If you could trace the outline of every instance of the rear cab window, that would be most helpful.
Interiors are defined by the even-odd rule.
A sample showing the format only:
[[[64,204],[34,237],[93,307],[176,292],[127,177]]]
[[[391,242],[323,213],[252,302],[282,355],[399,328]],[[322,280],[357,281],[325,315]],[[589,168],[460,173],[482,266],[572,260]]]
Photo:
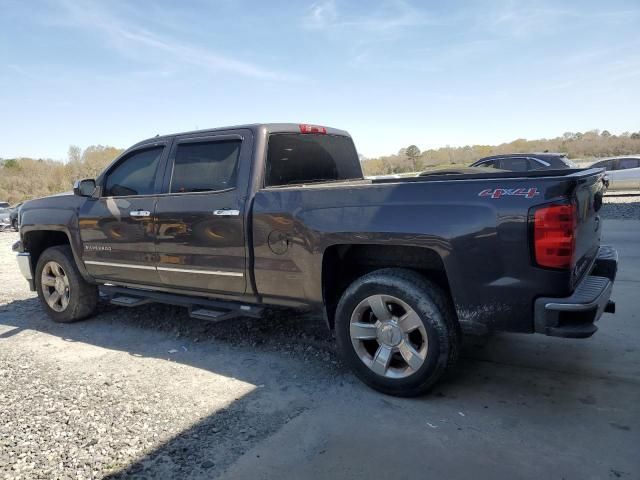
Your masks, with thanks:
[[[269,138],[265,175],[265,187],[271,187],[359,179],[363,178],[362,172],[357,152],[351,138],[346,136],[325,134],[288,133],[272,133]]]

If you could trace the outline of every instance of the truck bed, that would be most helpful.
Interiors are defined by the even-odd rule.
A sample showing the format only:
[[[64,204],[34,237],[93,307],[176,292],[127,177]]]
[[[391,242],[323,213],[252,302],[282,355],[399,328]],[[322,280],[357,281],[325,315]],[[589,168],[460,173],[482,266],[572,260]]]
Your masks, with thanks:
[[[583,219],[577,251],[580,258],[575,271],[536,268],[532,263],[529,217],[533,207],[543,204],[573,198],[588,207],[601,189],[602,170],[571,169],[567,170],[528,172],[523,175],[505,172],[442,175],[396,179],[326,182],[261,189],[256,193],[253,206],[253,233],[255,289],[263,296],[290,300],[304,298],[317,303],[323,303],[322,283],[323,261],[328,250],[355,242],[361,245],[376,246],[401,244],[430,249],[442,259],[448,283],[461,324],[472,330],[533,331],[533,304],[536,297],[570,295],[596,254],[599,243],[599,230],[594,230],[595,214],[592,207],[588,217]],[[274,254],[270,238],[276,230],[286,242],[287,255]]]

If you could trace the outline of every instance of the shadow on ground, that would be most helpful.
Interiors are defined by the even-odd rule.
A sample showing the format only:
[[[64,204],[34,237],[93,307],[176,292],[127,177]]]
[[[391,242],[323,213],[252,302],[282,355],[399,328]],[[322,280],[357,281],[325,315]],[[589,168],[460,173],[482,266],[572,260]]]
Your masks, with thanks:
[[[517,413],[534,408],[544,422],[551,422],[578,407],[591,408],[601,400],[585,391],[585,378],[600,373],[587,370],[571,372],[570,368],[551,364],[547,359],[567,356],[566,343],[560,342],[525,344],[524,350],[511,347],[513,336],[501,336],[466,342],[459,367],[428,396],[410,400],[387,397],[367,389],[345,371],[336,358],[332,337],[322,319],[293,312],[272,311],[263,319],[242,318],[216,324],[188,317],[185,309],[161,305],[150,305],[129,309],[103,304],[97,318],[76,324],[55,324],[47,319],[36,298],[13,302],[0,307],[0,323],[14,328],[0,335],[0,341],[27,329],[43,332],[74,342],[82,342],[143,357],[167,359],[166,339],[175,339],[188,347],[193,355],[176,355],[172,360],[256,385],[265,385],[271,394],[286,397],[287,408],[275,408],[265,412],[255,406],[264,391],[258,388],[205,418],[109,478],[163,478],[178,477],[209,478],[219,475],[245,453],[307,410],[324,401],[359,403],[365,408],[402,410],[419,418],[429,412],[456,416],[459,410],[470,407],[487,416],[500,428],[516,429],[522,420]],[[504,354],[487,353],[486,344],[494,351],[504,350]],[[225,458],[216,457],[215,451],[226,451]]]

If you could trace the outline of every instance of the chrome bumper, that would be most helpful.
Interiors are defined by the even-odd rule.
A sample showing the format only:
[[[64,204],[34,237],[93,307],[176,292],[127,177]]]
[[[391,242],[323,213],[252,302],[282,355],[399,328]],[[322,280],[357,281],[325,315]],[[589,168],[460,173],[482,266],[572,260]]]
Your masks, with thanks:
[[[564,298],[545,297],[537,299],[534,306],[535,322],[535,332],[551,336],[570,338],[586,338],[592,336],[597,330],[595,323],[603,313],[615,313],[615,303],[610,300],[611,293],[618,266],[618,255],[616,250],[608,246],[602,246],[599,251],[592,270],[589,275],[585,276],[571,296]]]
[[[31,291],[35,290],[30,254],[25,252],[23,253],[18,253],[16,257],[19,269],[21,273],[29,283]]]

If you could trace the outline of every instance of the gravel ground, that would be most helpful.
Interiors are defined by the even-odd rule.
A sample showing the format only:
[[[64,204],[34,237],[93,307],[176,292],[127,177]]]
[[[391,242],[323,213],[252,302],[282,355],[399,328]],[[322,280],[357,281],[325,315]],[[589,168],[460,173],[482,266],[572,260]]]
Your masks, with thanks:
[[[613,194],[609,194],[605,199],[601,212],[602,218],[628,220],[640,220],[640,195],[628,195],[620,196]]]
[[[104,304],[95,320],[64,326],[50,322],[17,270],[10,246],[19,236],[14,232],[0,232],[0,478],[32,479],[37,478],[212,478],[220,476],[240,457],[246,458],[263,440],[270,438],[319,402],[318,398],[337,398],[349,405],[357,405],[361,397],[377,402],[382,397],[363,388],[337,361],[332,339],[321,320],[290,312],[271,312],[267,320],[246,319],[215,324],[189,318],[184,309],[153,304],[129,310]],[[602,216],[613,219],[640,219],[640,197],[606,197]],[[623,425],[618,432],[625,435],[629,428]]]
[[[129,310],[102,304],[98,318],[74,325],[55,325],[46,318],[35,296],[27,287],[18,270],[9,246],[19,238],[15,232],[0,233],[0,388],[0,478],[91,478],[139,476],[143,478],[209,478],[217,475],[260,440],[273,433],[305,409],[317,393],[354,380],[344,374],[335,357],[333,340],[321,320],[290,312],[270,312],[268,320],[246,319],[217,324],[191,319],[183,308],[153,304]],[[260,400],[253,398],[260,388]],[[269,400],[275,392],[278,399]]]

